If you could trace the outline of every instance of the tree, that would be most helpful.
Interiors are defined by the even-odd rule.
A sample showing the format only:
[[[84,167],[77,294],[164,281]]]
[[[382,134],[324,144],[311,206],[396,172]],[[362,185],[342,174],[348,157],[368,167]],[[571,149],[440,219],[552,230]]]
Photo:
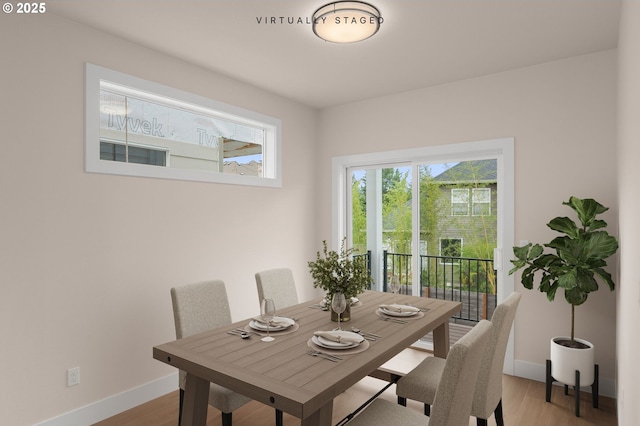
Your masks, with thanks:
[[[411,253],[412,217],[411,198],[412,200],[411,187],[408,181],[409,171],[403,172],[397,169],[383,169],[383,203],[382,209],[385,237],[390,248],[394,252],[407,254]],[[385,170],[392,170],[392,172],[385,172]],[[384,178],[386,174],[387,182]]]
[[[352,176],[352,235],[353,247],[357,253],[366,253],[367,249],[367,229],[366,206],[366,178],[358,179],[354,176]]]
[[[427,249],[426,254],[438,254],[438,240],[440,233],[443,211],[443,207],[441,185],[435,181],[428,166],[422,166],[420,169],[419,183],[420,181],[420,212],[420,240],[425,242]]]

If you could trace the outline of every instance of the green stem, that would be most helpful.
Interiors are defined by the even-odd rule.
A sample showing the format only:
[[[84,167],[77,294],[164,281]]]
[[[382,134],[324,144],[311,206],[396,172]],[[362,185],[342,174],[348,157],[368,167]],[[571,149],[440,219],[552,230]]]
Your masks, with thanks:
[[[571,306],[571,344],[572,348],[574,344],[574,314],[575,306],[573,303]]]

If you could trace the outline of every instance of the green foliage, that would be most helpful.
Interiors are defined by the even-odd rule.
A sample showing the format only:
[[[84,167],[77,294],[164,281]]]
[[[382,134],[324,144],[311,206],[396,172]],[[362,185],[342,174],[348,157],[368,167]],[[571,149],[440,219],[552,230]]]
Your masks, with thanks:
[[[354,248],[357,248],[366,251],[367,243],[367,231],[366,208],[366,197],[365,192],[366,184],[361,186],[361,182],[366,180],[364,178],[359,180],[352,176],[352,239]]]
[[[420,223],[420,241],[426,241],[427,252],[435,255],[438,254],[438,239],[444,228],[443,224],[445,215],[445,210],[443,198],[443,194],[440,183],[436,182],[432,176],[428,167],[422,166],[420,169],[420,189],[419,193],[420,197],[419,219]]]
[[[446,190],[451,187],[462,188],[488,188],[492,184],[485,182],[486,174],[481,170],[477,162],[464,162],[456,168],[457,174],[449,171],[452,181],[444,183],[434,178],[428,165],[418,167],[418,177],[411,176],[406,168],[393,167],[381,168],[383,242],[390,252],[402,254],[412,254],[412,185],[419,185],[419,223],[421,247],[423,254],[440,255],[440,239],[452,235],[463,239],[462,256],[486,259],[491,259],[495,246],[496,222],[495,209],[492,204],[490,215],[471,215],[463,217],[452,217],[451,212],[450,193]],[[354,173],[352,180],[351,239],[354,248],[364,252],[367,246],[366,174],[357,180]],[[484,291],[487,286],[490,293],[495,293],[496,281],[495,272],[483,264],[481,270],[477,272],[482,283],[477,291]],[[460,281],[469,285],[474,279],[476,272],[469,273],[461,267],[460,272]],[[413,272],[410,268],[403,280],[410,281]],[[425,273],[421,272],[421,283],[426,284]]]
[[[523,268],[521,282],[525,288],[532,290],[538,276],[538,289],[546,294],[549,301],[554,301],[558,289],[563,289],[565,300],[572,305],[571,337],[574,341],[574,327],[573,308],[586,302],[590,293],[599,289],[598,281],[605,283],[612,292],[616,288],[610,274],[602,268],[607,266],[606,259],[616,253],[619,241],[602,229],[608,225],[595,217],[609,209],[594,200],[571,197],[569,201],[562,203],[573,209],[578,217],[580,226],[568,217],[556,217],[547,224],[548,227],[564,235],[555,238],[544,246],[530,243],[521,247],[513,247],[515,259],[511,261],[514,266],[509,272],[510,275]],[[545,253],[545,247],[553,251]]]
[[[323,241],[323,253],[317,252],[316,260],[308,262],[309,269],[314,280],[314,288],[320,287],[324,290],[327,296],[330,301],[334,293],[343,293],[347,299],[352,297],[356,297],[370,287],[373,281],[370,275],[364,257],[353,258],[353,248],[346,249],[346,239],[343,239],[339,253],[332,250],[328,250],[326,240]]]
[[[390,241],[391,250],[398,253],[411,253],[412,229],[412,224],[411,187],[408,182],[408,172],[403,173],[396,169],[383,169],[383,203],[382,210],[385,235]],[[394,173],[385,173],[384,170],[394,170]],[[386,184],[384,178],[387,175]]]

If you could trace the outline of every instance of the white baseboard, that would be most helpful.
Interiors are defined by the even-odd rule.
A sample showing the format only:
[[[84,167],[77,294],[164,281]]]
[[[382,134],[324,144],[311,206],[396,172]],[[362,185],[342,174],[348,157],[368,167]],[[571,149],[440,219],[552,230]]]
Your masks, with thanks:
[[[167,394],[178,389],[178,376],[177,372],[170,375],[131,389],[85,406],[37,424],[36,426],[87,426],[103,420],[151,400]]]
[[[514,375],[520,377],[544,383],[546,382],[546,366],[517,360],[515,362],[515,370]],[[616,399],[616,390],[615,381],[601,377],[599,379],[599,393],[600,395]],[[591,386],[582,388],[581,386],[581,391],[591,393]],[[562,385],[556,382],[555,381],[554,385]]]
[[[87,426],[105,419],[176,390],[178,386],[178,374],[175,373],[165,377],[109,397],[37,424],[36,426]],[[520,377],[544,383],[546,376],[546,367],[542,365],[516,360],[514,375]],[[605,379],[600,377],[599,390],[600,395],[612,398],[616,398],[615,380]],[[590,392],[590,387],[584,387],[584,391]]]

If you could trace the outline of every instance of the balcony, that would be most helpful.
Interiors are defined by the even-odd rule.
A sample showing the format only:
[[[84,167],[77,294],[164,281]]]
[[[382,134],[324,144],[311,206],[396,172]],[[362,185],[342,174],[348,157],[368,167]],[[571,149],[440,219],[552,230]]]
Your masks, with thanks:
[[[453,318],[455,322],[471,326],[483,319],[490,319],[497,304],[496,297],[497,293],[496,278],[492,260],[471,258],[424,255],[420,255],[419,263],[420,275],[420,296],[462,302],[462,311]],[[412,295],[412,281],[414,277],[412,269],[412,254],[391,253],[384,250],[383,257],[383,291],[388,291],[389,280],[393,277],[399,280],[401,287],[400,293]]]

